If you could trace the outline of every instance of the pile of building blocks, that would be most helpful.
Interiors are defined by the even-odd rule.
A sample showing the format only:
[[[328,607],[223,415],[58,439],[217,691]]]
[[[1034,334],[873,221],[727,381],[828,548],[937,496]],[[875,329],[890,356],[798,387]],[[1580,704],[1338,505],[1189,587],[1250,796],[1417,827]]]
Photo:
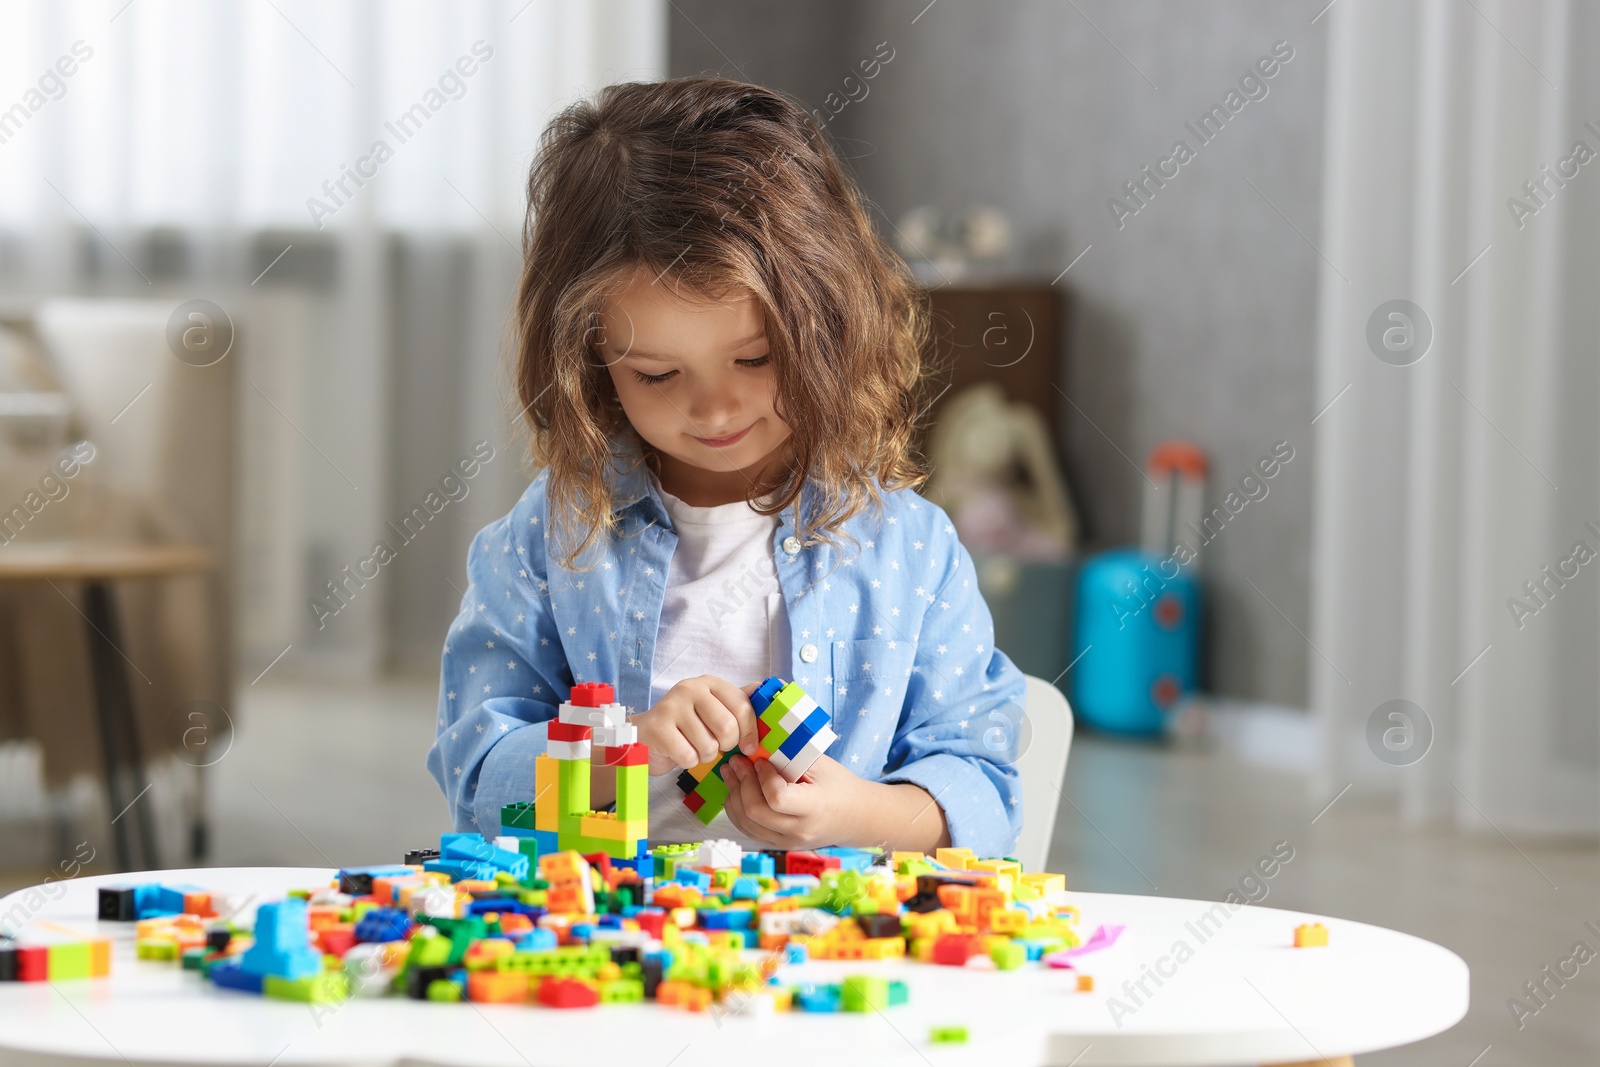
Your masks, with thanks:
[[[753,691],[750,698],[756,712],[759,748],[751,759],[767,759],[790,782],[797,782],[836,739],[829,715],[795,681],[786,682],[775,676],[766,679]],[[721,775],[722,766],[739,750],[731,749],[713,760],[681,773],[678,782],[685,795],[685,803],[703,824],[709,825],[723,809],[728,792]]]
[[[1062,875],[1023,872],[1014,859],[983,859],[956,847],[933,854],[840,848],[782,852],[744,852],[731,840],[656,846],[635,861],[618,861],[603,851],[512,852],[477,834],[445,834],[423,863],[343,869],[330,884],[259,904],[251,930],[217,920],[207,894],[182,886],[195,914],[129,910],[124,901],[148,899],[145,886],[101,889],[101,914],[138,922],[138,956],[147,960],[176,960],[222,988],[328,1006],[352,997],[402,995],[421,1000],[513,1003],[570,1008],[652,1001],[684,1010],[758,1015],[785,1010],[816,1012],[884,1010],[907,1001],[907,983],[864,972],[821,983],[794,972],[813,960],[904,960],[996,970],[1041,967],[1055,954],[1110,945],[1118,928],[1102,928],[1086,942],[1078,936],[1079,912],[1066,899]]]
[[[536,799],[503,806],[499,834],[444,833],[435,848],[411,850],[401,864],[345,868],[328,884],[259,904],[249,928],[218,917],[239,914],[245,903],[190,886],[132,885],[99,889],[100,919],[136,923],[136,956],[143,961],[178,961],[221,988],[320,1005],[389,994],[424,1000],[533,1004],[562,1009],[649,1001],[690,1011],[760,1014],[783,1010],[868,1012],[906,1002],[907,983],[863,972],[833,983],[808,980],[811,960],[902,960],[1003,971],[1030,967],[1073,967],[1082,954],[1111,947],[1122,927],[1102,926],[1084,941],[1061,874],[1025,872],[1013,858],[980,858],[964,847],[921,853],[849,848],[747,852],[731,839],[649,845],[647,841],[648,753],[607,684],[576,685],[550,725],[550,747],[535,766]],[[796,687],[773,677],[757,688],[764,751],[786,775],[800,776],[833,737],[825,714]],[[595,813],[588,802],[593,748],[618,772],[616,813]],[[703,814],[720,796],[701,792]],[[33,954],[27,966],[30,977],[42,966]],[[955,1041],[955,1026],[933,1040]]]

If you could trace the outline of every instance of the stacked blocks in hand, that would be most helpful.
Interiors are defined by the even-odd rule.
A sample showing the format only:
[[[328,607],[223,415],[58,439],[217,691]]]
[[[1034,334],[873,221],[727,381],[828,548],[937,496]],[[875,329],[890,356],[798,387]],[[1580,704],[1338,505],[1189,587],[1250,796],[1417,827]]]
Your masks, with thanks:
[[[530,813],[525,805],[510,821],[503,818],[502,833],[535,840],[537,856],[568,850],[586,854],[599,852],[620,860],[635,860],[645,851],[648,823],[648,746],[638,741],[637,727],[628,722],[626,707],[615,701],[613,686],[603,683],[578,683],[572,687],[569,700],[560,704],[557,719],[549,723],[547,753],[537,757],[535,767],[535,799]],[[597,745],[602,751],[604,765],[616,771],[616,812],[592,811],[590,800],[591,751]]]
[[[786,682],[776,676],[765,679],[752,693],[751,700],[758,718],[757,726],[760,746],[753,759],[767,759],[790,782],[798,781],[836,739],[828,714],[794,682]],[[727,788],[721,776],[722,766],[738,749],[724,753],[717,759],[683,772],[678,782],[685,794],[685,803],[703,824],[709,825],[722,810],[727,796]]]

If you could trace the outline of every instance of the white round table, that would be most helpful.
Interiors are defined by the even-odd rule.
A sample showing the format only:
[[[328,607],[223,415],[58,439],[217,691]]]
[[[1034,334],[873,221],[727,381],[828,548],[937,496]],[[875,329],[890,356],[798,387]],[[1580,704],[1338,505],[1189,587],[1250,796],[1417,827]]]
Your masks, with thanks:
[[[861,971],[905,980],[910,1003],[871,1014],[780,1013],[766,1018],[690,1013],[649,1003],[562,1011],[532,1006],[421,1002],[400,997],[351,1000],[331,1010],[220,989],[174,963],[135,960],[132,924],[97,921],[97,888],[139,881],[194,884],[216,892],[259,892],[258,902],[329,883],[335,871],[315,868],[211,868],[78,878],[49,886],[59,900],[48,901],[34,888],[0,899],[0,921],[60,924],[114,939],[110,978],[0,985],[0,1059],[9,1065],[273,1064],[436,1064],[454,1067],[533,1067],[627,1063],[636,1067],[730,1063],[804,1067],[869,1061],[881,1065],[1226,1065],[1317,1061],[1406,1044],[1444,1031],[1463,1017],[1468,1005],[1468,967],[1455,953],[1418,938],[1375,926],[1267,908],[1154,897],[1073,893],[1086,937],[1101,923],[1127,924],[1113,948],[1082,957],[1079,969],[1095,978],[1094,992],[1077,993],[1073,972],[1038,968],[1001,972],[902,962],[815,962],[779,971],[784,979],[830,981]],[[1330,931],[1328,948],[1291,948],[1294,926],[1321,921]],[[929,1044],[932,1025],[966,1025],[971,1039],[960,1047]],[[234,920],[253,924],[253,904]]]

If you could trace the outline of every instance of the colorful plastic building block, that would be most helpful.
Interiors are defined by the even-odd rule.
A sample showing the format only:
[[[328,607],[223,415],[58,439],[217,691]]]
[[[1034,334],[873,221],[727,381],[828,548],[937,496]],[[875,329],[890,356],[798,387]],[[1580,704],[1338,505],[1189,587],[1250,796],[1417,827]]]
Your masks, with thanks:
[[[798,781],[837,738],[831,727],[831,717],[796,683],[773,676],[764,680],[750,695],[757,717],[757,727],[760,747],[752,758],[769,760],[788,781]],[[681,773],[677,782],[685,794],[685,803],[703,824],[709,825],[722,810],[728,794],[721,776],[722,765],[738,750],[729,750],[716,759]]]
[[[1324,947],[1328,945],[1328,932],[1325,926],[1319,922],[1315,924],[1303,924],[1296,927],[1294,933],[1294,946],[1298,948],[1309,947]]]

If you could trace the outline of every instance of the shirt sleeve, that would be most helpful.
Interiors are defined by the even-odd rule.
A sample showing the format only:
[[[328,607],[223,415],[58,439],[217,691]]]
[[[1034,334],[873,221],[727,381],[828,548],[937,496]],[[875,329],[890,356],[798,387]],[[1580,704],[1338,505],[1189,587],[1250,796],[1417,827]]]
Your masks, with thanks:
[[[992,615],[978,588],[975,565],[943,515],[951,559],[938,592],[921,595],[926,604],[903,711],[881,780],[911,782],[927,790],[943,810],[953,847],[964,847],[985,858],[1011,854],[1021,829],[1022,801],[1017,762],[1026,688],[1025,676],[1006,654],[995,648]]]
[[[572,685],[564,649],[550,609],[540,518],[524,499],[507,517],[479,531],[470,547],[467,560],[468,584],[459,613],[449,629],[443,649],[436,738],[427,755],[426,766],[445,794],[455,830],[497,834],[502,805],[534,799],[534,759],[547,750],[547,725]]]

